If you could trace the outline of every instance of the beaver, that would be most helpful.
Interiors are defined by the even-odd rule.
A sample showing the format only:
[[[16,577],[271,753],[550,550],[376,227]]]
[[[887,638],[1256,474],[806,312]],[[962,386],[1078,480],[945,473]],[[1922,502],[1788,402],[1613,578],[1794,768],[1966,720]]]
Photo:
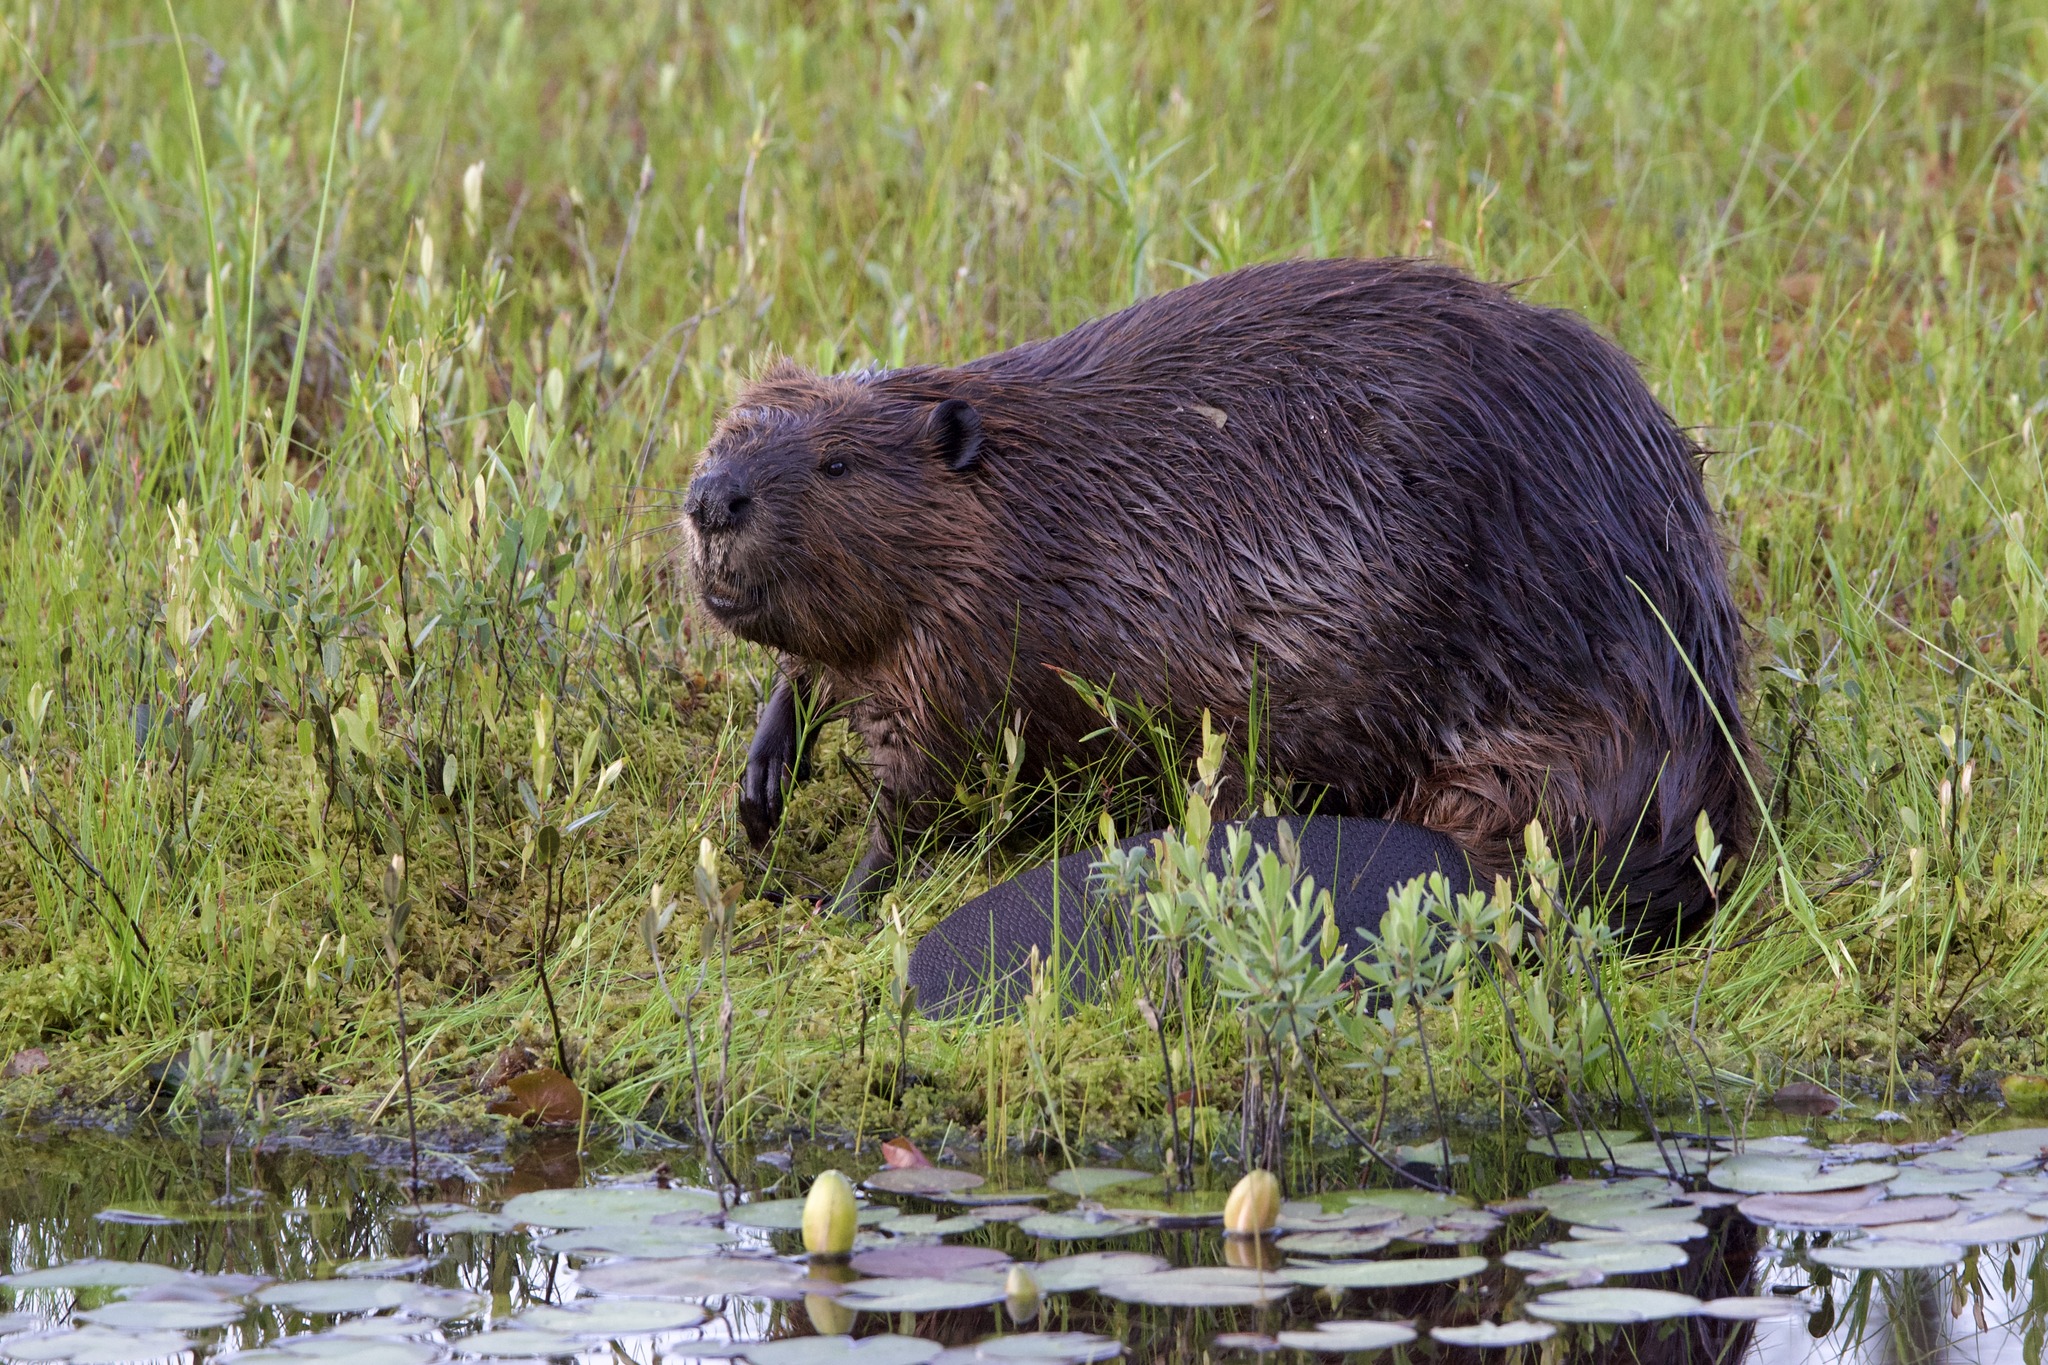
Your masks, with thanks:
[[[1742,708],[1746,648],[1702,471],[1705,452],[1661,407],[1626,354],[1573,312],[1538,306],[1439,262],[1323,258],[1252,266],[1164,293],[1061,334],[968,362],[822,376],[780,359],[745,386],[716,425],[683,499],[683,540],[697,594],[717,623],[780,654],[740,788],[739,813],[757,846],[775,829],[787,783],[801,773],[801,718],[837,706],[864,742],[878,785],[868,845],[837,902],[844,909],[887,878],[899,840],[934,829],[972,758],[1015,725],[1034,772],[1088,760],[1103,717],[1070,681],[1079,678],[1188,726],[1206,710],[1285,773],[1326,793],[1324,812],[1410,821],[1453,838],[1482,879],[1514,870],[1525,826],[1540,818],[1576,887],[1608,897],[1624,935],[1680,938],[1715,907],[1694,862],[1697,816],[1739,857],[1755,827]]]

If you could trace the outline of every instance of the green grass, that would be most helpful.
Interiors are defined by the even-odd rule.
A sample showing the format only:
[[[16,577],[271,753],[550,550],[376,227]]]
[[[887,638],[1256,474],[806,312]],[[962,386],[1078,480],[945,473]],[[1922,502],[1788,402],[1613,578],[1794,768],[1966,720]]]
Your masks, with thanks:
[[[719,404],[771,352],[825,367],[974,357],[1240,263],[1303,254],[1430,253],[1585,313],[1638,357],[1662,401],[1709,441],[1737,592],[1758,639],[1753,713],[1775,825],[1709,936],[1680,953],[1606,968],[1607,999],[1644,1083],[1679,1097],[1716,1069],[1731,1104],[1794,1075],[1858,1076],[1897,1103],[1924,1080],[2048,1064],[2048,668],[2043,661],[2048,239],[2048,13],[2026,4],[732,4],[96,4],[0,0],[0,714],[0,1054],[41,1045],[53,1068],[0,1089],[0,1106],[114,1102],[149,1089],[252,1111],[396,1113],[396,1018],[383,945],[392,897],[405,903],[406,1013],[430,1110],[473,1113],[475,1077],[506,1046],[554,1047],[532,959],[540,941],[578,1075],[604,1117],[684,1122],[694,1103],[687,1046],[640,937],[653,882],[682,897],[661,946],[679,1000],[699,977],[704,909],[689,890],[702,837],[740,890],[729,959],[732,1040],[721,1058],[717,966],[690,1005],[699,1058],[735,1138],[777,1123],[982,1130],[993,1140],[1163,1127],[1158,1051],[1131,998],[989,1026],[912,1023],[899,1106],[891,936],[756,894],[829,888],[856,856],[865,802],[837,733],[766,860],[746,848],[732,798],[768,658],[718,635],[688,600],[667,522]],[[1428,1014],[1435,1078],[1462,1113],[1498,1111],[1513,1056],[1495,995],[1465,980]],[[1204,1137],[1223,1135],[1243,1066],[1239,1018],[1205,991],[1168,1028],[1194,1060]],[[984,838],[899,888],[911,935],[1033,850]],[[1373,1094],[1336,1045],[1325,1066],[1357,1120]],[[1565,993],[1565,1050],[1602,1034],[1598,1009]],[[1401,1051],[1396,1106],[1419,1102],[1423,1070]],[[1066,793],[1067,828],[1093,829],[1088,795]]]

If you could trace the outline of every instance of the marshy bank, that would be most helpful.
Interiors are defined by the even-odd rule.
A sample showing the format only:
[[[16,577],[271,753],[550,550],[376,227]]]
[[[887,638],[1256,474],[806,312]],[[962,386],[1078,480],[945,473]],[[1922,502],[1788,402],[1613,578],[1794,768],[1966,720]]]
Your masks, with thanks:
[[[1457,9],[1421,16],[1342,7],[1018,11],[643,8],[608,19],[503,7],[43,5],[0,8],[0,343],[0,1042],[7,1113],[127,1104],[284,1122],[477,1120],[494,1097],[519,1113],[724,1148],[793,1126],[1086,1157],[1097,1139],[1254,1159],[1350,1128],[1378,1144],[1475,1112],[1572,1127],[1683,1101],[1701,1132],[1803,1079],[1901,1110],[1935,1077],[1981,1087],[2048,1068],[2048,921],[2040,310],[2048,177],[2034,82],[2048,31],[2028,13]],[[900,988],[906,946],[972,892],[1151,804],[1185,819],[1184,790],[1133,795],[1100,771],[1028,791],[1004,754],[960,780],[979,838],[928,857],[866,924],[814,914],[855,858],[869,799],[860,755],[834,726],[768,850],[749,849],[732,806],[746,736],[772,661],[711,630],[679,580],[667,523],[713,412],[772,348],[827,369],[971,356],[1254,258],[1429,253],[1583,312],[1639,359],[1663,404],[1705,432],[1740,605],[1756,628],[1759,855],[1723,883],[1716,923],[1683,951],[1623,961],[1590,930],[1499,975],[1406,938],[1372,948],[1397,1008],[1339,989],[1322,946],[1281,972],[1234,983],[1218,943],[1171,935],[1110,999],[983,1024],[926,1021]]]

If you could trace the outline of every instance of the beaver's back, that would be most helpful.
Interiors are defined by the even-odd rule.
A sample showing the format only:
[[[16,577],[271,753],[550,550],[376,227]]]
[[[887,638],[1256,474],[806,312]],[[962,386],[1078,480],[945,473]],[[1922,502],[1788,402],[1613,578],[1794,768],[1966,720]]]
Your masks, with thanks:
[[[1730,847],[1746,847],[1751,824],[1739,770],[1680,648],[1740,743],[1741,638],[1694,444],[1661,409],[1626,356],[1572,314],[1532,306],[1448,268],[1409,262],[1315,261],[1257,267],[1159,296],[1060,336],[945,371],[909,371],[877,382],[922,384],[937,376],[979,410],[989,451],[979,498],[993,519],[982,582],[975,617],[1006,622],[1014,678],[1054,747],[1080,721],[1053,670],[1067,670],[1188,715],[1204,707],[1242,723],[1254,681],[1267,692],[1267,742],[1282,768],[1342,792],[1354,813],[1410,817],[1457,835],[1487,866],[1504,867],[1521,825],[1540,810],[1560,843],[1599,847],[1598,868],[1627,883],[1638,919],[1659,923],[1706,907],[1687,865],[1693,821],[1703,807]]]

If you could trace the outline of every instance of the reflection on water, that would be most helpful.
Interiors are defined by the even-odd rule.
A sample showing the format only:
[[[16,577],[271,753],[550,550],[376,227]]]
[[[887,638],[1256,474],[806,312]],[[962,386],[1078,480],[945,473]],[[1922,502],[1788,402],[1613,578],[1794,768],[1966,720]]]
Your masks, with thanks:
[[[538,1305],[586,1302],[576,1253],[545,1251],[528,1230],[435,1232],[457,1205],[490,1211],[517,1193],[668,1173],[686,1183],[696,1172],[681,1153],[611,1148],[579,1156],[570,1139],[527,1137],[442,1153],[429,1164],[446,1177],[419,1198],[436,1211],[413,1213],[398,1171],[350,1137],[258,1150],[217,1140],[123,1139],[79,1134],[0,1138],[0,1275],[97,1258],[271,1281],[325,1280],[363,1260],[424,1258],[426,1268],[395,1266],[399,1281],[472,1292],[473,1302],[316,1316],[247,1299],[255,1283],[237,1284],[230,1325],[189,1329],[193,1362],[322,1332],[326,1358],[343,1365],[348,1333],[380,1346],[362,1365],[414,1365],[482,1350],[475,1337]],[[1691,1317],[1622,1326],[1566,1326],[1547,1343],[1482,1353],[1420,1338],[1379,1358],[1435,1361],[1809,1363],[2042,1362],[2048,1269],[2041,1239],[1972,1249],[1955,1269],[1882,1273],[1830,1271],[1806,1255],[1830,1237],[1761,1228],[1725,1205],[1700,1213],[1709,1234],[1682,1244],[1687,1263],[1659,1274],[1615,1276],[1610,1284],[1681,1291],[1705,1299],[1773,1294],[1797,1299],[1811,1315],[1753,1323]],[[1332,1318],[1406,1319],[1427,1327],[1519,1318],[1534,1291],[1499,1253],[1560,1236],[1540,1213],[1521,1210],[1478,1247],[1396,1247],[1386,1254],[1493,1254],[1485,1273],[1448,1285],[1346,1292],[1338,1304],[1304,1287],[1270,1308],[1188,1309],[1138,1307],[1089,1292],[1049,1296],[1037,1328],[1111,1336],[1137,1361],[1253,1360],[1256,1356],[1216,1345],[1218,1334],[1270,1334]],[[733,1357],[740,1343],[841,1329],[854,1315],[828,1298],[708,1297],[704,1322],[681,1330],[576,1343],[572,1354],[590,1365]],[[0,1356],[47,1350],[32,1333],[66,1325],[106,1305],[203,1297],[165,1289],[0,1287]],[[955,1349],[940,1365],[970,1360],[969,1346],[1012,1327],[999,1306],[924,1313],[862,1313],[853,1333],[906,1332]],[[1483,1197],[1499,1199],[1557,1178],[1560,1168],[1504,1140],[1474,1139],[1469,1179]],[[1211,1229],[1149,1230],[1113,1243],[1188,1266],[1244,1260]],[[1092,1248],[1088,1244],[1034,1241],[1009,1222],[992,1222],[952,1241],[995,1247],[1028,1262]],[[759,1161],[749,1200],[800,1195],[806,1178]],[[835,1164],[865,1174],[876,1162],[842,1151],[798,1152],[800,1173]],[[796,1251],[792,1235],[742,1232],[732,1246],[757,1255]],[[1016,1161],[995,1174],[1001,1186],[1042,1186],[1047,1170]],[[1356,1181],[1350,1164],[1312,1173],[1326,1189]],[[291,1365],[320,1357],[265,1353],[248,1365]],[[947,1211],[911,1198],[903,1207]]]

